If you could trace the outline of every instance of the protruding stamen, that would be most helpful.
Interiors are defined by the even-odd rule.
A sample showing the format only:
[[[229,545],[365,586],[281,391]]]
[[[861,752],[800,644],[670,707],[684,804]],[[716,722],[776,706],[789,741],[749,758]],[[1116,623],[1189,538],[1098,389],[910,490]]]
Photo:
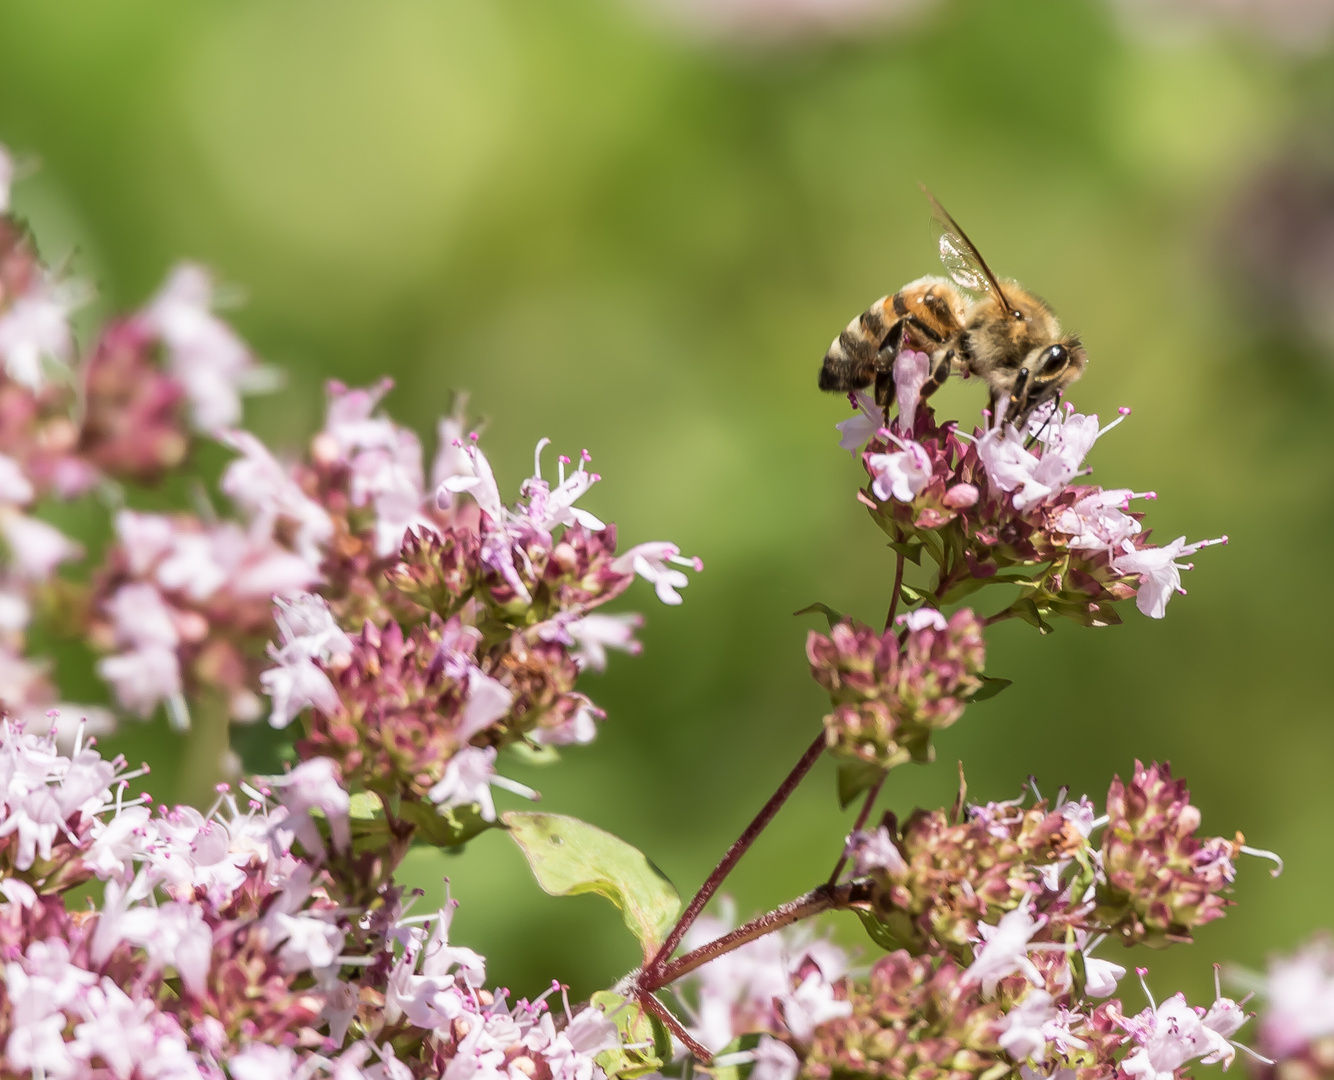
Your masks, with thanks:
[[[1147,985],[1145,977],[1148,971],[1147,967],[1137,967],[1135,970],[1145,994],[1150,1004],[1152,1010],[1156,1013],[1157,1009],[1156,1002],[1152,994]]]
[[[1238,850],[1243,853],[1272,861],[1277,865],[1270,871],[1272,877],[1280,876],[1284,868],[1284,863],[1281,857],[1272,851],[1251,847],[1247,845],[1239,845]]]
[[[1273,1066],[1275,1061],[1264,1056],[1252,1048],[1242,1043],[1229,1040],[1232,1046],[1243,1051],[1257,1061],[1268,1066]]]
[[[519,782],[494,773],[488,780],[494,786],[502,788],[534,802],[542,800],[539,792]]]

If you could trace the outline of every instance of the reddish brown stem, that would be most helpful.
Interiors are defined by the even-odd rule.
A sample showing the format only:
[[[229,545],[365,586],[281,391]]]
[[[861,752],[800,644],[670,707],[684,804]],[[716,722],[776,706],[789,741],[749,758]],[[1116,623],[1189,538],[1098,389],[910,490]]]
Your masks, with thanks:
[[[662,1022],[680,1042],[686,1046],[694,1057],[703,1064],[708,1065],[712,1060],[712,1054],[691,1036],[673,1014],[649,992],[642,992],[636,995],[636,1000],[645,1010],[650,1012]]]
[[[859,889],[852,885],[837,887],[822,885],[808,893],[765,914],[666,965],[653,976],[640,979],[643,990],[655,990],[667,985],[712,960],[734,950],[751,941],[826,910],[846,907],[859,897]]]
[[[643,970],[648,981],[652,980],[671,956],[688,930],[736,864],[767,826],[819,758],[825,746],[825,736],[823,730],[814,740],[776,791],[753,820],[727,851],[691,901],[658,951]]]
[[[859,832],[864,826],[887,776],[887,772],[882,772],[881,776],[875,782],[870,789],[852,828],[851,833]],[[846,844],[844,850],[841,854],[828,880],[828,885],[832,887],[837,884],[838,879],[847,861]]]
[[[897,556],[895,578],[885,625],[885,632],[889,631],[892,627],[900,597],[905,566],[905,556],[898,552]]]

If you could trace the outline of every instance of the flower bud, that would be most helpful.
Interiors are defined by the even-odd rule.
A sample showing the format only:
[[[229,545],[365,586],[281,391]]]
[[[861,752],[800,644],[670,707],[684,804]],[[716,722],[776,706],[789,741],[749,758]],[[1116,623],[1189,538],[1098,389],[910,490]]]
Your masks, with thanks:
[[[476,534],[467,529],[444,529],[439,532],[424,528],[408,531],[399,554],[401,560],[386,572],[386,580],[393,588],[413,602],[445,618],[453,614],[470,592],[479,572],[479,542]]]
[[[1183,780],[1174,780],[1167,765],[1144,766],[1137,761],[1129,783],[1115,777],[1107,798],[1108,822],[1100,845],[1107,882],[1099,885],[1097,918],[1127,940],[1163,944],[1173,940],[1189,940],[1192,929],[1222,916],[1229,901],[1223,898],[1235,875],[1232,860],[1238,845],[1221,837],[1200,840],[1195,834],[1201,822],[1199,811],[1189,803],[1189,793]]]
[[[828,1020],[817,1028],[804,1066],[804,1075],[816,1080],[886,1077],[948,1076],[959,1079],[1008,1074],[1014,1067],[998,1043],[1002,1028],[1002,1010],[997,1002],[985,1002],[962,983],[963,970],[950,958],[914,957],[903,949],[883,957],[874,965],[865,983],[846,981],[838,988],[852,1004],[852,1016]]]
[[[979,922],[993,923],[1018,906],[1037,888],[1046,868],[1059,865],[1069,844],[1071,830],[1064,815],[1041,801],[1025,809],[1012,802],[969,807],[963,821],[953,821],[944,810],[914,812],[892,838],[900,859],[881,857],[884,868],[871,868],[872,908],[885,933],[914,951],[944,948],[961,960],[970,959]],[[881,837],[879,847],[886,850],[890,837]]]
[[[186,426],[185,389],[179,381],[170,377],[157,361],[158,344],[147,328],[134,319],[107,326],[84,370],[85,414],[81,435],[81,449],[90,461],[114,478],[149,484],[183,462],[191,442]]]
[[[959,483],[949,488],[943,498],[944,505],[952,509],[964,509],[974,506],[978,501],[980,494],[976,486],[966,483]]]
[[[815,680],[829,692],[833,709],[824,720],[829,747],[836,755],[888,768],[910,760],[931,761],[930,732],[950,726],[961,717],[968,698],[980,687],[985,654],[981,623],[970,609],[958,611],[942,630],[929,623],[907,631],[902,644],[893,630],[880,634],[862,624],[845,621],[834,626],[827,637],[814,631],[808,636],[807,653]]]

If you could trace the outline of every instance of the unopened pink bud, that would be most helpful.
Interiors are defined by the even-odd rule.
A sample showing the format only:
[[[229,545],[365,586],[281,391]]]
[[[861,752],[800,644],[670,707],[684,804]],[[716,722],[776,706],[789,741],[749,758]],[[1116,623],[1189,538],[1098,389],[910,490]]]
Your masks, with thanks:
[[[944,504],[953,509],[962,509],[970,507],[976,504],[979,498],[978,488],[971,484],[961,483],[953,486],[945,494],[943,500]]]
[[[333,436],[325,432],[321,432],[313,437],[311,444],[311,455],[315,465],[326,466],[336,463],[340,457],[339,445]]]

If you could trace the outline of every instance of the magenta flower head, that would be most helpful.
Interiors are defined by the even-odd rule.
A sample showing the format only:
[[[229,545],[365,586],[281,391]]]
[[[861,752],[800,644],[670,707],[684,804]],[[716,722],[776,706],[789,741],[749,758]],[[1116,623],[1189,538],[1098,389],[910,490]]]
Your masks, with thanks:
[[[847,982],[840,988],[853,1007],[850,1017],[832,1019],[816,1029],[803,1074],[813,1080],[830,1080],[834,1077],[857,1078],[947,1076],[960,1080],[1009,1074],[1014,1066],[1000,1045],[1003,1028],[1002,1008],[998,1002],[985,1002],[964,979],[964,970],[952,960],[913,956],[901,949],[878,960],[865,983]]]
[[[316,702],[307,722],[308,735],[298,746],[303,759],[324,755],[338,763],[345,779],[358,781],[371,790],[422,798],[443,776],[449,759],[508,712],[513,697],[477,668],[473,655],[479,635],[455,619],[446,623],[434,618],[407,634],[394,622],[381,629],[368,622],[353,640],[350,657],[332,677],[337,693],[329,702]]]
[[[1061,809],[1050,809],[1044,800],[1026,808],[1012,802],[969,808],[961,821],[953,821],[945,810],[915,811],[895,834],[885,825],[874,834],[854,834],[853,843],[859,857],[858,871],[870,872],[872,907],[886,934],[915,951],[946,949],[962,960],[970,958],[980,923],[994,923],[1024,903],[1048,874],[1058,875],[1082,838]]]
[[[864,415],[839,425],[845,449],[865,448],[860,457],[869,479],[859,497],[900,554],[918,562],[925,553],[939,566],[935,595],[944,599],[965,575],[979,582],[1027,580],[1024,595],[1005,612],[1045,629],[1044,617],[1057,614],[1094,627],[1120,622],[1115,603],[1134,597],[1142,614],[1162,619],[1171,596],[1182,591],[1181,572],[1192,567],[1184,559],[1227,538],[1187,543],[1183,537],[1164,547],[1153,546],[1131,501],[1155,495],[1075,483],[1088,472],[1084,460],[1100,436],[1120,425],[1130,410],[1124,409],[1107,425],[1068,406],[1041,408],[1022,431],[1011,424],[988,425],[965,435],[953,421],[938,425],[931,407],[903,408],[892,428],[879,427],[876,408],[858,400]]]
[[[185,388],[165,372],[157,359],[158,341],[140,320],[130,319],[108,325],[83,369],[85,415],[79,446],[90,462],[112,477],[144,483],[156,482],[167,471],[184,462],[192,439],[187,428]]]
[[[1100,845],[1106,881],[1098,887],[1097,919],[1129,941],[1146,941],[1159,944],[1175,940],[1189,940],[1192,929],[1221,917],[1230,901],[1224,897],[1235,876],[1233,861],[1242,844],[1219,837],[1203,839],[1196,836],[1202,815],[1190,802],[1185,781],[1171,778],[1170,766],[1154,764],[1146,767],[1137,761],[1129,783],[1115,777],[1107,798],[1108,822]]]
[[[828,746],[837,756],[887,768],[909,761],[925,762],[932,759],[931,732],[951,726],[961,717],[969,697],[981,687],[985,653],[981,622],[970,609],[961,610],[947,621],[940,614],[928,620],[915,611],[901,638],[892,630],[880,634],[866,626],[846,619],[832,627],[828,636],[812,631],[807,640],[807,654],[815,680],[829,692],[833,709],[824,719]]]

